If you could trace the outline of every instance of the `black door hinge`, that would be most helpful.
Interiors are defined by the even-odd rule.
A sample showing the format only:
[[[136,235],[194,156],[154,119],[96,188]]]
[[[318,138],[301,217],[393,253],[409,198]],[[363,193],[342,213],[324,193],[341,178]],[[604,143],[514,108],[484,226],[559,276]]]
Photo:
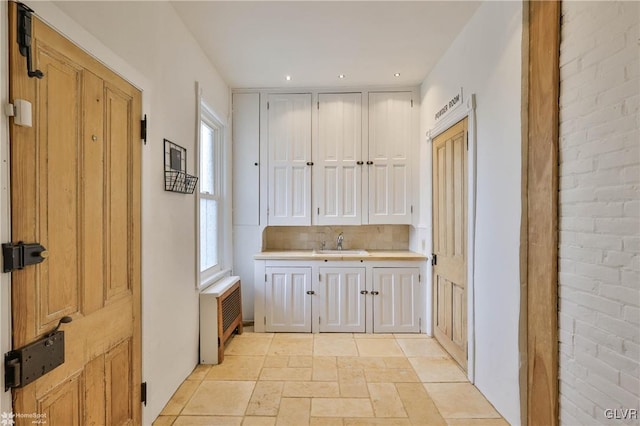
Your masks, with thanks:
[[[48,252],[43,246],[38,243],[32,243],[26,244],[22,242],[18,242],[17,244],[9,243],[2,244],[3,266],[3,272],[11,272],[17,269],[22,269],[26,266],[33,265],[43,262],[48,256]]]
[[[22,56],[26,57],[27,67],[27,73],[30,78],[36,77],[36,78],[41,79],[44,77],[44,73],[37,69],[33,71],[32,58],[32,14],[34,11],[22,3],[17,3],[17,41],[19,46],[19,50]]]
[[[437,265],[437,254],[433,254],[432,257],[432,264],[433,266]]]
[[[142,382],[141,385],[141,403],[145,405],[146,407],[147,403],[147,382]]]
[[[141,121],[141,133],[140,137],[144,142],[145,146],[147,142],[147,115],[145,114],[143,119]]]

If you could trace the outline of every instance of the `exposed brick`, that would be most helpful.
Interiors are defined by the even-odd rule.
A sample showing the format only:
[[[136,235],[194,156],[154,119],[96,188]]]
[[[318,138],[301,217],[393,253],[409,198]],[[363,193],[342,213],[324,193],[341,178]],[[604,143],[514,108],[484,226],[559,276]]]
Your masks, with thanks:
[[[625,287],[618,285],[613,285],[601,284],[599,287],[600,292],[600,296],[611,300],[615,300],[623,303],[629,305],[640,306],[640,292],[636,289]]]

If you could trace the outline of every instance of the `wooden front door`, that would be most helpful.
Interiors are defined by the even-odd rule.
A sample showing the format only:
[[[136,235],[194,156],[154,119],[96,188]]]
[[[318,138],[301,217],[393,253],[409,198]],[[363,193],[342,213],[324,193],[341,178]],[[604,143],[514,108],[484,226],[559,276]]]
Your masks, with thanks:
[[[435,258],[433,271],[434,333],[440,343],[466,371],[467,365],[467,269],[466,256],[467,228],[467,119],[464,119],[434,139],[433,144],[433,250]]]
[[[45,73],[42,79],[28,78],[25,57],[20,55],[16,39],[16,4],[10,1],[10,98],[28,100],[33,106],[33,127],[10,126],[11,155],[12,241],[39,242],[48,250],[50,256],[42,263],[12,272],[12,316],[13,348],[19,348],[48,333],[63,316],[72,316],[73,322],[61,326],[65,333],[65,362],[46,375],[12,392],[17,424],[31,424],[33,420],[20,414],[37,414],[49,425],[117,425],[141,423],[140,385],[141,376],[140,271],[140,138],[141,92],[33,16],[33,66]]]

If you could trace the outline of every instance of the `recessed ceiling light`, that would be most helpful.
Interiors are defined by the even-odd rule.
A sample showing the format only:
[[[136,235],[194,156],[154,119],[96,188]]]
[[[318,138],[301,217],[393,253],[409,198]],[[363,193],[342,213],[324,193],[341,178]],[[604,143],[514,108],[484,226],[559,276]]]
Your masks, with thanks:
[[[288,75],[285,77],[287,81],[290,81],[291,80],[291,76],[289,75]]]
[[[395,77],[399,77],[400,75],[400,73],[395,73],[394,75]]]
[[[344,74],[340,74],[339,77],[340,79],[344,79],[345,77],[345,75]]]

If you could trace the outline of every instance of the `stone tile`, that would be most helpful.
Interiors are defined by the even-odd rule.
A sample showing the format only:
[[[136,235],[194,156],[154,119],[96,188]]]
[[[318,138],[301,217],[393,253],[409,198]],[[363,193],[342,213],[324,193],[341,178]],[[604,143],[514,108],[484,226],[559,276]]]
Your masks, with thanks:
[[[414,382],[418,382],[420,381],[418,377],[412,369],[388,369],[366,369],[364,370],[366,381],[369,383],[393,383]]]
[[[479,390],[469,383],[426,383],[424,386],[427,392],[444,418],[500,418],[500,416],[490,403],[484,397]],[[464,404],[459,403],[464,400]]]
[[[182,384],[176,391],[172,397],[166,405],[160,414],[164,416],[169,415],[176,415],[180,414],[182,410],[191,397],[198,387],[200,383],[199,381],[186,380]]]
[[[287,356],[266,356],[263,365],[263,367],[288,367],[289,365],[289,357]]]
[[[404,357],[385,357],[384,360],[385,367],[389,369],[401,368],[402,369],[411,369],[412,366],[408,359]]]
[[[314,356],[358,356],[358,351],[354,340],[349,334],[348,338],[344,335],[320,335],[315,337],[313,351]]]
[[[204,379],[204,378],[207,374],[212,366],[210,365],[198,364],[194,369],[191,374],[186,378],[189,380],[193,380],[200,381]]]
[[[313,353],[313,339],[292,338],[282,339],[277,339],[277,335],[273,340],[269,349],[268,355],[305,356],[311,356]]]
[[[340,396],[343,397],[369,397],[368,389],[363,370],[361,369],[338,369],[339,380]]]
[[[433,358],[418,357],[414,358],[409,358],[409,361],[422,382],[468,382],[467,376],[457,363],[451,359],[439,358]]]
[[[313,381],[311,382],[285,382],[284,388],[282,393],[283,397],[339,397],[340,395],[338,383],[334,382]]]
[[[338,357],[337,360],[339,368],[347,368],[351,369],[358,368],[385,368],[386,366],[385,359],[381,357],[362,357],[355,356],[351,357]]]
[[[368,383],[368,388],[375,415],[377,417],[399,418],[408,417],[402,402],[394,384],[392,383]]]
[[[239,336],[235,336],[225,348],[225,356],[230,355],[262,356],[266,355],[272,342],[272,338],[264,338],[244,337],[244,334]]]
[[[375,334],[371,333],[354,333],[353,336],[356,339],[391,339],[395,338],[393,334],[387,334],[379,333]]]
[[[451,358],[449,355],[436,340],[431,338],[425,339],[404,339],[396,339],[396,341],[401,348],[404,354],[408,357],[420,357],[443,358],[447,359]]]
[[[282,398],[280,410],[276,422],[276,426],[297,426],[308,425],[310,421],[310,411],[311,399],[307,398]]]
[[[211,366],[204,380],[257,380],[264,362],[265,357],[261,356],[248,356],[226,355],[222,364]]]
[[[509,426],[509,422],[501,418],[499,419],[446,419],[448,426]]]
[[[330,356],[319,356],[315,357],[314,355],[313,360],[313,369],[312,380],[317,381],[323,381],[336,382],[338,379],[337,364],[336,357]]]
[[[174,422],[176,420],[176,416],[164,416],[160,415],[156,419],[152,424],[152,426],[171,426]]]
[[[288,341],[292,340],[303,341],[301,340],[309,341],[313,341],[314,335],[310,333],[274,333],[274,338],[272,339],[276,342]]]
[[[309,368],[313,366],[313,357],[311,356],[290,356],[288,362],[286,366],[289,367],[309,367]]]
[[[252,381],[212,381],[204,380],[200,385],[182,411],[182,415],[214,415],[243,416],[256,383]]]
[[[260,417],[246,416],[243,421],[242,426],[274,426],[276,421],[276,417]]]
[[[240,426],[242,423],[242,417],[214,416],[181,416],[176,419],[173,425],[176,426]]]
[[[246,415],[257,416],[277,416],[280,405],[280,401],[284,385],[284,382],[272,381],[257,381],[255,387],[247,408]]]
[[[316,417],[373,417],[374,415],[370,400],[366,398],[313,398],[311,402],[311,416]]]
[[[421,383],[397,383],[395,386],[410,420],[416,425],[423,424],[434,426],[442,426],[446,425],[445,421],[440,414],[436,406],[427,393]]]
[[[359,355],[365,357],[401,357],[405,355],[394,339],[357,339],[356,342],[358,349]]]
[[[397,426],[407,426],[412,425],[408,418],[364,418],[360,419],[356,418],[350,418],[348,419],[344,419],[344,426],[370,426],[374,425]],[[422,426],[427,426],[426,424],[418,423]]]
[[[319,417],[311,417],[310,422],[310,426],[342,426],[343,424],[343,419],[339,418]]]
[[[397,339],[431,339],[433,338],[423,333],[394,333],[393,336]]]
[[[307,381],[311,380],[312,368],[290,368],[286,367],[284,368],[276,367],[274,368],[268,367],[263,368],[259,377],[259,380],[269,380],[292,381]]]

